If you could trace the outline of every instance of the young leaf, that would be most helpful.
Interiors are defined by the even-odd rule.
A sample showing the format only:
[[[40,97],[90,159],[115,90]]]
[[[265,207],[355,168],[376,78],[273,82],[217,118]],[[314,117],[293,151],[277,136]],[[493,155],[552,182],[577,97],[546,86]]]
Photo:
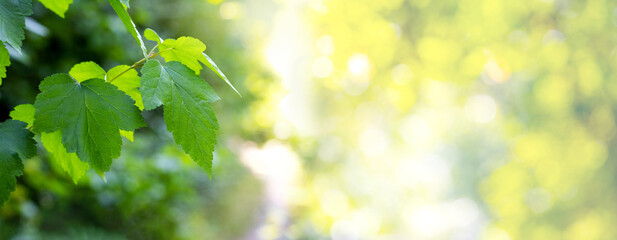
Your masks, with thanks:
[[[124,92],[129,96],[135,101],[135,105],[142,111],[144,107],[143,105],[141,93],[139,92],[140,80],[141,79],[138,75],[138,73],[135,69],[131,69],[130,66],[124,65],[119,65],[109,70],[106,75],[106,78],[108,82],[116,86],[120,90]]]
[[[120,132],[121,136],[125,137],[127,139],[132,142],[134,141],[134,131],[130,131],[120,130]]]
[[[169,62],[162,64],[156,60],[149,60],[142,69],[141,91],[146,109],[152,109],[164,104],[164,119],[168,129],[173,135],[175,141],[211,176],[211,171],[214,146],[216,142],[216,132],[218,125],[215,115],[209,103],[219,99],[210,86],[186,66],[178,62]]]
[[[16,177],[22,175],[23,169],[23,165],[22,161],[32,157],[36,154],[36,142],[32,139],[33,133],[25,129],[26,123],[14,120],[8,120],[0,124],[0,150],[0,205],[2,205],[8,198],[11,192],[15,190],[16,182]]]
[[[160,44],[159,51],[161,56],[167,61],[178,61],[187,66],[198,74],[202,68],[200,62],[205,65],[214,72],[230,86],[237,94],[241,96],[235,87],[231,83],[222,71],[218,67],[214,61],[206,54],[204,52],[206,48],[205,44],[199,40],[191,37],[181,37],[177,39],[167,39]]]
[[[76,153],[68,153],[66,149],[62,144],[62,131],[58,130],[51,133],[41,133],[41,141],[43,145],[47,150],[50,154],[52,159],[56,161],[61,167],[65,171],[71,176],[72,180],[76,183],[85,175],[88,169],[90,169],[90,165],[86,162],[81,161],[78,157]]]
[[[110,169],[112,159],[119,157],[122,143],[119,130],[132,131],[145,125],[138,108],[134,107],[134,101],[114,86],[101,79],[90,79],[79,83],[66,74],[55,74],[45,79],[39,86],[41,92],[37,97],[34,105],[36,109],[34,125],[35,131],[49,133],[59,130],[62,130],[62,142],[69,153],[76,152],[80,159],[87,162],[100,174]]]
[[[206,45],[199,40],[191,37],[181,37],[177,39],[167,39],[161,43],[159,50],[161,56],[168,62],[173,61],[177,61],[185,65],[191,69],[198,75],[202,67],[199,61],[203,63],[208,61],[202,53],[206,50]]]
[[[230,86],[240,97],[241,95],[238,91],[232,84],[228,79],[225,74],[221,71],[214,61],[205,53],[203,53],[207,61],[205,62],[201,62],[214,72]]]
[[[69,73],[73,78],[79,82],[82,82],[89,79],[96,78],[104,78],[106,74],[105,70],[99,66],[99,65],[94,62],[90,61],[86,62],[84,62],[74,65],[69,72]]]
[[[21,43],[24,38],[25,16],[28,16],[32,14],[32,9],[31,0],[2,0],[0,3],[0,40],[8,43],[17,51],[21,54]]]
[[[18,120],[27,123],[27,128],[31,128],[33,124],[34,120],[35,109],[33,105],[29,104],[22,104],[17,106],[16,106],[13,111],[10,112],[10,117],[14,120]]]
[[[123,7],[122,3],[118,0],[108,0],[110,4],[127,29],[138,43],[139,44],[141,49],[144,56],[145,57],[147,57],[147,51],[141,36],[139,32],[137,31],[136,27],[125,8]]]
[[[6,67],[11,65],[10,64],[9,54],[4,44],[0,42],[0,86],[2,83],[2,78],[5,78],[6,76]]]
[[[63,18],[65,13],[68,9],[70,4],[72,4],[73,0],[39,0],[44,6]]]
[[[147,28],[144,32],[144,37],[148,40],[154,41],[158,43],[159,45],[163,41],[157,33],[153,30],[149,28]]]

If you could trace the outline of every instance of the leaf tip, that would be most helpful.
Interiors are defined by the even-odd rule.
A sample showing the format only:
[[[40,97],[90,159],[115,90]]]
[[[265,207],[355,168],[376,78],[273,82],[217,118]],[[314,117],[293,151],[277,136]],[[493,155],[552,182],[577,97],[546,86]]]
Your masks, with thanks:
[[[102,179],[104,183],[107,183],[107,180],[105,174],[97,171],[97,173],[101,179]]]

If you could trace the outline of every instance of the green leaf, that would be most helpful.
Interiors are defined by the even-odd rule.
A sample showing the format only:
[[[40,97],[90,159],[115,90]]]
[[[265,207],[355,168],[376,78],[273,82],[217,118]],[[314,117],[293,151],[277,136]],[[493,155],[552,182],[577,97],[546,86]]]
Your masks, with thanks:
[[[173,61],[177,61],[187,66],[191,69],[197,74],[199,74],[202,67],[200,61],[205,64],[207,61],[206,57],[202,54],[206,49],[206,45],[199,40],[191,37],[181,37],[177,39],[167,39],[161,43],[159,50],[160,54],[167,62]]]
[[[66,149],[62,144],[62,131],[58,130],[51,133],[41,133],[41,141],[43,145],[47,150],[50,154],[52,159],[58,163],[64,171],[66,171],[71,177],[75,184],[85,175],[88,169],[90,169],[90,165],[86,162],[80,160],[76,153],[68,153]]]
[[[29,104],[23,104],[16,106],[13,111],[10,112],[10,117],[14,120],[22,121],[23,122],[27,123],[27,128],[31,128],[33,124],[34,120],[35,109],[33,105]]]
[[[76,152],[80,159],[89,163],[100,175],[110,169],[112,159],[119,157],[122,143],[119,130],[132,131],[145,125],[138,108],[134,106],[134,101],[113,85],[108,83],[101,79],[90,79],[79,83],[66,74],[55,74],[45,79],[39,86],[41,92],[37,97],[34,105],[36,109],[34,125],[35,131],[49,133],[62,130],[62,143],[69,153]]]
[[[157,33],[153,30],[149,28],[147,28],[144,32],[144,37],[148,40],[154,41],[158,43],[159,45],[163,41]]]
[[[184,88],[184,90],[198,97],[200,101],[213,102],[220,99],[208,84],[193,72],[187,71],[188,67],[178,62],[168,62],[162,65],[158,60],[154,59],[147,62],[141,70],[142,74],[140,91],[143,98],[145,109],[150,110],[172,100],[173,89],[178,88]]]
[[[9,53],[4,44],[0,42],[0,86],[2,83],[2,78],[5,78],[6,76],[6,67],[11,65],[10,60]]]
[[[88,61],[89,62],[84,62],[74,65],[69,72],[69,73],[73,78],[79,82],[82,82],[89,79],[96,78],[101,78],[101,79],[105,78],[106,73],[104,69],[94,62]]]
[[[104,78],[133,99],[135,101],[135,105],[141,110],[143,109],[143,105],[141,95],[138,90],[140,79],[136,70],[130,68],[130,66],[124,65],[120,65],[113,68],[107,73],[97,64],[93,62],[83,62],[76,65],[69,71],[69,74],[79,82],[94,78]],[[120,134],[128,139],[132,142],[133,140],[133,132],[120,130]]]
[[[21,54],[21,45],[22,41],[25,37],[24,33],[25,21],[25,16],[28,16],[32,14],[32,9],[31,0],[0,0],[0,40],[8,43]]]
[[[97,64],[93,62],[83,62],[74,66],[68,73],[79,82],[94,78],[103,78],[108,80],[120,90],[131,97],[135,101],[135,105],[141,110],[143,109],[143,105],[141,95],[138,90],[140,79],[136,70],[130,68],[130,66],[124,65],[120,65],[113,68],[107,73]],[[132,142],[133,140],[133,132],[120,130],[120,134],[128,139]]]
[[[147,57],[147,51],[141,36],[139,32],[137,30],[131,18],[126,10],[122,4],[119,0],[108,0],[110,4],[127,29],[138,43],[139,44],[141,49],[144,56],[145,57]]]
[[[70,4],[72,4],[73,0],[39,0],[44,6],[58,15],[63,18],[65,13],[68,9]]]
[[[8,120],[0,124],[0,150],[0,205],[4,203],[8,198],[11,192],[15,190],[16,184],[16,177],[22,175],[23,171],[23,165],[22,161],[33,157],[36,153],[36,142],[32,139],[33,133],[25,129],[27,124],[23,122],[12,120]]]
[[[213,153],[216,142],[216,132],[218,125],[215,115],[209,103],[219,99],[210,86],[186,66],[178,62],[169,62],[162,64],[156,60],[149,60],[142,69],[141,91],[146,109],[152,109],[164,104],[164,118],[168,131],[172,132],[175,141],[211,176]]]
[[[110,69],[107,73],[106,78],[108,82],[116,86],[120,90],[124,92],[129,96],[135,101],[135,105],[142,111],[144,107],[141,94],[138,89],[140,85],[140,78],[137,71],[129,66],[125,65],[120,65]]]
[[[202,63],[205,65],[214,72],[230,86],[239,96],[242,96],[238,91],[232,84],[228,79],[225,74],[221,71],[214,61],[205,53],[203,53],[207,61]]]
[[[10,155],[17,154],[19,158],[24,159],[28,159],[32,157],[36,154],[36,142],[32,138],[34,134],[26,129],[27,124],[23,122],[14,120],[7,120],[0,124],[0,139],[2,143],[0,146],[0,158],[3,159],[10,157]]]
[[[62,144],[62,136],[61,131],[56,131],[52,133],[41,133],[41,142],[50,154],[52,159],[56,161],[72,178],[75,183],[83,176],[90,167],[89,164],[80,160],[75,153],[68,153]],[[30,128],[34,122],[35,110],[34,106],[30,104],[23,104],[15,107],[14,109],[10,114],[12,119],[21,121],[27,123],[27,128]]]

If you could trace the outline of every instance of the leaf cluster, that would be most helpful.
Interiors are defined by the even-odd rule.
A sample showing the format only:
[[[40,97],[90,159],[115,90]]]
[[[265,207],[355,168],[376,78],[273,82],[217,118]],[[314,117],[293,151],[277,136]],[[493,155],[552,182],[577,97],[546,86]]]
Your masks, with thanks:
[[[49,154],[70,176],[76,184],[89,169],[94,169],[104,180],[104,173],[110,170],[113,159],[120,157],[123,136],[132,142],[134,130],[147,126],[140,112],[163,106],[165,122],[174,139],[210,176],[218,123],[210,103],[220,99],[210,86],[199,75],[203,63],[237,91],[210,57],[205,54],[206,45],[197,39],[190,37],[181,37],[177,39],[162,39],[153,29],[147,29],[144,33],[145,38],[156,42],[156,46],[148,50],[140,34],[127,11],[129,4],[128,0],[109,0],[110,4],[141,49],[144,58],[131,65],[119,65],[107,71],[94,62],[84,62],[74,65],[68,73],[58,73],[45,78],[39,85],[40,92],[33,104],[21,104],[10,113],[11,119],[0,124],[0,201],[1,205],[15,188],[16,177],[22,175],[23,161],[36,155],[35,136],[40,136],[40,141]],[[0,40],[8,45],[0,44],[0,79],[6,76],[6,68],[10,63],[7,45],[20,52],[21,42],[24,38],[25,17],[32,14],[31,0],[0,0]],[[38,0],[62,18],[73,0]]]

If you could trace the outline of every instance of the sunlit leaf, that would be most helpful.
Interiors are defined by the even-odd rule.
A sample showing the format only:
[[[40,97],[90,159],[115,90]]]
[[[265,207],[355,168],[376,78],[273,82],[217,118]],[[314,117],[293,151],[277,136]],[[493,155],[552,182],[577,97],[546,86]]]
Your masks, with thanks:
[[[6,67],[10,66],[11,62],[10,61],[9,53],[4,44],[0,42],[0,86],[2,83],[2,78],[5,78],[6,76]]]
[[[34,120],[35,109],[33,105],[31,104],[22,104],[17,106],[16,106],[13,111],[10,112],[10,117],[14,120],[18,120],[27,123],[27,128],[31,128],[33,124]]]
[[[75,184],[85,175],[88,169],[90,169],[90,165],[86,162],[80,160],[76,153],[68,153],[66,149],[62,143],[62,131],[58,130],[51,133],[41,133],[41,141],[43,145],[50,154],[52,159],[58,163],[64,171],[66,171],[71,177]]]
[[[74,65],[69,72],[69,73],[73,78],[79,82],[82,82],[89,79],[96,78],[104,78],[106,73],[104,69],[102,68],[97,64],[93,62],[89,61],[90,62],[84,62]]]
[[[158,43],[159,45],[163,41],[157,33],[153,30],[149,28],[147,28],[144,32],[144,37],[148,40],[154,41]]]
[[[206,45],[199,40],[191,37],[181,37],[177,39],[167,39],[161,43],[159,48],[160,54],[166,61],[176,61],[180,62],[185,65],[191,69],[197,74],[199,74],[202,67],[199,62],[205,63],[207,61],[206,57],[202,54],[206,49]]]
[[[65,13],[68,9],[70,4],[72,4],[73,0],[39,0],[44,6],[63,18]]]
[[[205,65],[214,72],[232,88],[236,93],[240,94],[237,90],[231,83],[223,72],[219,68],[216,64],[208,55],[203,52],[206,50],[206,45],[199,40],[191,37],[181,37],[177,39],[167,39],[161,43],[159,48],[160,54],[166,61],[178,61],[187,66],[198,74],[199,74],[202,68],[200,62]]]
[[[132,142],[134,141],[134,131],[130,131],[120,130],[120,132],[121,136],[125,137],[127,139]]]
[[[108,82],[116,86],[120,90],[124,92],[129,96],[135,101],[135,105],[141,110],[144,108],[142,99],[141,94],[138,89],[140,85],[140,78],[137,71],[129,66],[125,65],[119,65],[109,70],[106,75],[106,78]]]

